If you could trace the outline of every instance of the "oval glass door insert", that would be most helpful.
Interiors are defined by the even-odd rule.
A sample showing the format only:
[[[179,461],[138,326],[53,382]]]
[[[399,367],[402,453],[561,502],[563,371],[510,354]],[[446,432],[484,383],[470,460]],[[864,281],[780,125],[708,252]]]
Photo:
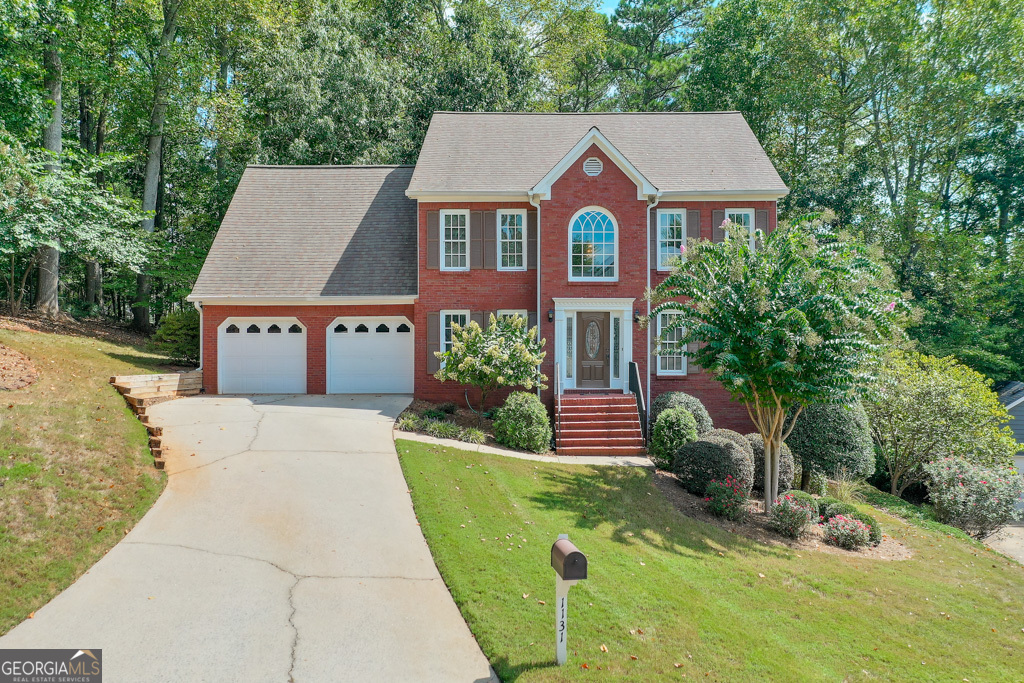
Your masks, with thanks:
[[[600,331],[600,327],[597,322],[592,320],[588,324],[585,335],[585,350],[589,359],[594,361],[601,349]]]

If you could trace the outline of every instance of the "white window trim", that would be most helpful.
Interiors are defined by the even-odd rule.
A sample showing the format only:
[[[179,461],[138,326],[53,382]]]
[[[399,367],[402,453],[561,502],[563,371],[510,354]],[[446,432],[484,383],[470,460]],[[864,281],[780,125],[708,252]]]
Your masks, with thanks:
[[[681,356],[682,360],[682,368],[679,370],[663,370],[661,366],[661,354],[655,355],[657,372],[657,376],[686,376],[688,373],[688,358],[685,353],[686,350],[684,346],[679,354],[673,354],[673,357],[677,355]],[[662,328],[662,316],[667,315],[678,315],[678,313],[673,311],[664,311],[658,315],[657,323],[658,345],[660,351]]]
[[[496,211],[496,269],[500,271],[523,271],[527,270],[527,262],[528,258],[527,249],[527,232],[528,228],[527,221],[527,211],[524,209],[500,209]],[[519,267],[502,267],[502,250],[501,215],[518,215],[522,217],[521,246],[521,252],[523,264]]]
[[[617,221],[612,211],[600,206],[592,205],[580,209],[571,218],[568,225],[568,281],[573,282],[618,282],[620,270],[619,246],[621,235]],[[583,214],[592,211],[602,212],[611,220],[615,234],[614,247],[614,277],[586,277],[573,275],[572,252],[573,240],[572,242],[573,227],[578,217]]]
[[[470,270],[471,227],[470,211],[465,209],[457,210],[440,210],[439,215],[439,247],[440,251],[439,260],[439,269],[442,271],[455,272],[464,272]],[[461,215],[465,217],[465,224],[466,236],[465,240],[466,250],[465,255],[466,259],[466,263],[465,267],[445,267],[445,247],[446,243],[445,234],[445,217],[449,215]]]
[[[524,321],[528,321],[528,311],[525,309],[500,309],[496,311],[496,317],[499,318],[506,316],[510,317],[518,315],[524,319]]]
[[[754,250],[756,238],[756,211],[752,208],[727,208],[725,211],[725,216],[727,220],[730,214],[744,213],[749,215],[750,219],[749,236],[749,247]]]
[[[439,349],[442,353],[447,350],[445,332],[447,327],[446,318],[449,316],[465,316],[465,324],[468,325],[471,320],[471,310],[441,310],[439,313],[439,332],[440,336],[439,343]]]
[[[687,237],[687,208],[667,208],[657,210],[657,214],[655,227],[656,233],[656,252],[652,257],[657,260],[657,270],[664,272],[671,271],[672,267],[661,264],[661,254],[662,242],[660,229],[661,227],[661,216],[668,214],[682,214],[682,244],[686,245]]]

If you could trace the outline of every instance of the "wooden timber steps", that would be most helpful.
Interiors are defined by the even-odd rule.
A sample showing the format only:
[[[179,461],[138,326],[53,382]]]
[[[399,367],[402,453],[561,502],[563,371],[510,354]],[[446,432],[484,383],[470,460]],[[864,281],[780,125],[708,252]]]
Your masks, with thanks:
[[[555,451],[560,455],[596,455],[617,456],[646,455],[646,451],[635,398],[632,394],[578,393],[561,395]]]
[[[161,444],[162,428],[149,423],[147,407],[179,397],[197,395],[202,391],[202,374],[198,371],[191,372],[145,375],[112,376],[109,381],[124,398],[132,411],[146,427],[149,433],[149,445],[153,455],[156,469],[164,469],[163,450]]]

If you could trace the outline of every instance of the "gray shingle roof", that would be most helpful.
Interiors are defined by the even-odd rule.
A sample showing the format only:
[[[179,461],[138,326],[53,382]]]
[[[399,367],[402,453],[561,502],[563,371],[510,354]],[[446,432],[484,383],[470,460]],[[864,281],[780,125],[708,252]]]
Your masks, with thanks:
[[[725,192],[776,191],[782,194],[788,190],[742,115],[737,112],[690,113],[590,113],[582,114],[437,112],[433,115],[413,175],[409,192],[497,192],[513,190],[526,193],[595,125],[628,160],[662,192]]]
[[[191,294],[190,299],[238,296],[257,297],[404,296],[417,294],[417,225],[416,202],[404,196],[413,170],[411,166],[250,166],[245,171]]]

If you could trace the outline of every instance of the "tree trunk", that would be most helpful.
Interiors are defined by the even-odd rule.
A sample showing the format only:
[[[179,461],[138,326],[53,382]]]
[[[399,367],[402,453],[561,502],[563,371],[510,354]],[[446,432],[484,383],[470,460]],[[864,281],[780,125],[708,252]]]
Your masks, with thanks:
[[[767,513],[771,508],[776,497],[773,493],[772,483],[774,478],[773,471],[773,464],[772,451],[774,447],[774,441],[772,437],[762,435],[764,446],[764,474],[763,481],[765,513]]]
[[[809,488],[811,476],[810,470],[806,468],[802,468],[801,475],[801,485],[800,483],[801,490],[805,491]]]
[[[143,192],[142,210],[147,213],[141,226],[148,232],[154,231],[164,132],[168,104],[169,62],[171,49],[176,35],[178,13],[182,0],[163,0],[162,5],[164,23],[154,71],[154,82],[153,101],[150,118]],[[133,307],[133,324],[136,329],[147,333],[151,331],[149,307],[149,276],[141,272],[137,277],[136,301]]]
[[[52,104],[50,116],[43,133],[43,147],[59,156],[62,150],[62,65],[57,38],[51,35],[44,40],[43,56],[44,70],[44,87]],[[58,292],[60,252],[59,245],[39,247],[38,252],[39,275],[34,308],[44,317],[55,318],[59,312]],[[59,160],[45,165],[48,171],[56,171],[59,167]]]
[[[100,265],[97,261],[86,261],[86,304],[91,307],[98,307],[102,306],[102,269]]]

